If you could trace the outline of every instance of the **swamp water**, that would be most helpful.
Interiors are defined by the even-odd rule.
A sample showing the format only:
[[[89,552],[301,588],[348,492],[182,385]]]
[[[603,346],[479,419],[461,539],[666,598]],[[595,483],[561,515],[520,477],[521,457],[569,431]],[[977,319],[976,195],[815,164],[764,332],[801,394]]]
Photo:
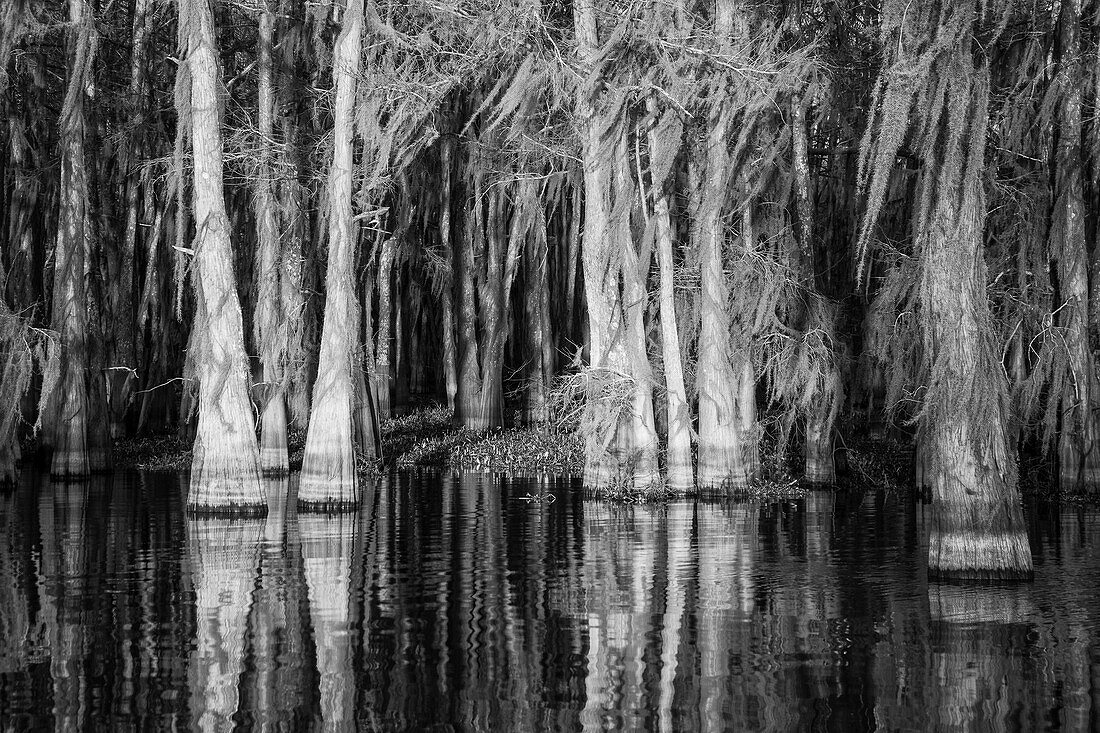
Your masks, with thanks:
[[[1100,721],[1100,513],[1069,507],[1028,507],[1037,578],[1031,585],[928,586],[924,568],[927,509],[899,495],[819,492],[791,501],[622,506],[583,500],[577,484],[476,475],[396,474],[367,489],[365,510],[336,516],[301,514],[276,504],[265,519],[188,518],[178,482],[163,475],[122,474],[95,483],[60,485],[32,475],[0,501],[0,730],[320,729],[541,731],[546,730],[1097,730]],[[295,488],[285,480],[268,484],[273,496]]]

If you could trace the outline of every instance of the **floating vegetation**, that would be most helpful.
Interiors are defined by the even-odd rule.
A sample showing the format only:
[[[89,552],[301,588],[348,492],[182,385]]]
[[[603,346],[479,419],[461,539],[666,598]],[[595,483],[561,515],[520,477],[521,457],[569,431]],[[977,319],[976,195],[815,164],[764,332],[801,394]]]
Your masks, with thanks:
[[[430,406],[382,422],[382,458],[378,459],[361,453],[356,456],[356,471],[361,474],[375,474],[390,468],[447,467],[459,470],[504,472],[516,475],[545,474],[568,475],[579,474],[583,467],[583,441],[572,433],[550,429],[516,428],[479,432],[452,425],[451,411],[439,406]],[[116,441],[115,447],[116,467],[153,471],[176,471],[189,469],[191,461],[191,442],[173,434]],[[290,431],[288,443],[291,470],[300,470],[305,440],[305,430]]]

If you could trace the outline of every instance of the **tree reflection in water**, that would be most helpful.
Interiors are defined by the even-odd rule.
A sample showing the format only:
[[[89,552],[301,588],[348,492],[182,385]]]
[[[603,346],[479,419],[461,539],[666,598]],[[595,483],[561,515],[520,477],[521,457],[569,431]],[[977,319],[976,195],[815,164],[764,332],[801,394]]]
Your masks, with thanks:
[[[1029,507],[1037,580],[1023,585],[928,585],[923,565],[924,510],[896,496],[820,492],[787,502],[689,502],[635,506],[589,502],[560,480],[406,474],[367,484],[361,509],[343,514],[298,514],[295,479],[268,482],[269,515],[255,519],[187,517],[176,485],[162,477],[118,477],[108,482],[60,485],[32,477],[0,499],[0,726],[6,729],[162,728],[292,730],[579,730],[872,729],[1087,730],[1098,727],[1097,632],[1100,615],[1100,515],[1076,508]]]

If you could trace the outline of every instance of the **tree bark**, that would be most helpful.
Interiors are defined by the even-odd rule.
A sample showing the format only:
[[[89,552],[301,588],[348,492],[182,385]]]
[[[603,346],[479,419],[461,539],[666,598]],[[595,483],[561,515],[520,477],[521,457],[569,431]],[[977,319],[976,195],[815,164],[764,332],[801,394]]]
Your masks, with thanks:
[[[90,83],[93,60],[93,20],[86,0],[69,0],[69,36],[70,62],[68,86],[59,124],[62,155],[60,205],[54,276],[52,321],[61,341],[61,374],[54,400],[58,410],[51,417],[55,422],[52,430],[53,448],[51,475],[62,480],[87,476],[93,467],[88,445],[89,415],[86,296],[85,281],[86,226],[88,202],[88,186],[84,156],[85,121],[84,108],[85,91]]]
[[[677,492],[688,492],[694,489],[694,480],[691,447],[691,417],[684,378],[679,331],[676,315],[675,298],[675,266],[673,254],[673,235],[669,198],[665,190],[665,181],[652,180],[654,202],[655,240],[659,274],[659,310],[667,410],[666,481],[669,488]],[[675,139],[664,139],[659,132],[660,125],[655,125],[649,129],[648,138],[651,156],[654,150],[672,145],[679,147],[681,126],[675,125]],[[656,105],[652,98],[649,102],[650,115],[654,114]]]
[[[524,296],[527,339],[526,357],[530,366],[527,379],[525,422],[529,425],[542,425],[548,420],[548,406],[547,389],[552,369],[548,356],[547,346],[552,343],[552,339],[548,314],[548,258],[545,223],[540,214],[539,224],[528,241],[527,269]]]
[[[392,237],[387,237],[383,243],[378,262],[378,275],[376,281],[376,286],[378,297],[378,320],[373,379],[379,419],[386,419],[392,416],[392,408],[394,385],[392,360],[393,344],[393,266],[396,244]]]
[[[1063,0],[1058,24],[1058,53],[1059,73],[1056,82],[1062,85],[1057,112],[1057,144],[1054,151],[1054,208],[1052,213],[1050,249],[1056,259],[1059,302],[1057,321],[1062,330],[1070,375],[1062,394],[1062,426],[1059,432],[1059,484],[1063,490],[1100,491],[1100,388],[1089,343],[1089,291],[1085,212],[1081,171],[1083,164],[1081,137],[1082,130],[1083,62],[1079,38],[1080,0]]]
[[[289,471],[287,436],[286,386],[285,373],[289,324],[282,304],[283,280],[277,228],[273,162],[274,108],[272,49],[275,17],[270,0],[265,0],[259,21],[258,44],[258,129],[260,138],[259,173],[254,185],[253,197],[257,242],[257,300],[254,318],[254,339],[259,350],[262,367],[263,393],[260,442],[261,469],[265,475],[282,475]]]
[[[640,365],[637,348],[644,350],[644,333],[636,333],[642,322],[633,314],[625,314],[627,303],[644,309],[644,299],[639,300],[637,255],[629,238],[629,225],[612,228],[612,208],[621,202],[618,197],[631,195],[622,171],[626,157],[623,136],[613,132],[619,121],[606,119],[606,113],[598,109],[600,82],[593,74],[600,45],[595,7],[591,0],[579,0],[574,3],[574,24],[585,81],[578,90],[576,109],[580,121],[584,182],[584,237],[581,254],[588,313],[590,374],[585,417],[586,446],[585,487],[596,492],[616,483],[643,490],[657,480],[655,455],[656,447],[647,365],[644,374],[635,371]]]
[[[335,50],[333,63],[336,91],[333,156],[329,178],[329,258],[326,279],[326,300],[319,364],[299,490],[300,508],[337,509],[358,505],[360,498],[355,463],[355,373],[359,366],[359,310],[356,302],[354,268],[357,239],[352,209],[353,141],[353,117],[357,78],[360,68],[363,21],[363,0],[348,0]],[[358,446],[372,453],[374,446]]]
[[[259,455],[248,392],[249,372],[244,346],[243,324],[233,268],[229,223],[224,204],[220,96],[220,74],[216,55],[213,19],[208,0],[180,0],[180,38],[187,47],[187,71],[190,77],[190,116],[194,170],[194,211],[197,230],[194,246],[194,282],[197,305],[196,324],[198,353],[193,356],[199,392],[198,421],[194,445],[188,507],[192,511],[266,511],[266,503],[260,480]]]
[[[706,166],[698,183],[701,187],[692,234],[700,265],[701,288],[700,323],[696,377],[698,396],[698,485],[702,489],[746,488],[753,476],[745,460],[742,430],[738,415],[738,403],[742,400],[739,385],[747,360],[747,353],[731,354],[730,322],[727,313],[729,288],[724,272],[724,239],[721,215],[730,179],[728,145],[729,103],[719,106],[716,119],[711,121],[707,137]],[[734,359],[740,362],[735,370]]]
[[[929,173],[924,185],[934,187],[932,210],[924,231],[922,251],[923,269],[918,297],[925,321],[924,347],[931,360],[932,381],[927,392],[926,466],[933,493],[931,533],[929,543],[929,575],[938,578],[1015,578],[1031,576],[1032,564],[1017,485],[1015,448],[1007,443],[1007,381],[993,334],[986,292],[986,269],[982,253],[985,204],[982,177],[988,119],[989,70],[973,68],[968,52],[960,53],[954,78],[963,79],[951,92],[966,102],[951,112],[964,115],[967,121],[952,120],[941,151],[939,175]]]
[[[817,275],[815,263],[814,212],[808,151],[810,131],[806,119],[806,102],[800,93],[792,101],[792,143],[796,206],[798,227],[797,250],[791,253],[800,286],[806,291],[806,300],[822,296],[817,285]],[[810,484],[833,484],[836,480],[833,434],[843,392],[839,368],[834,357],[826,367],[830,371],[820,383],[806,410],[804,428],[804,465],[803,478]],[[806,339],[811,332],[834,334],[835,317],[831,308],[810,308],[799,315],[797,327],[801,329],[803,341],[801,348],[807,348]]]
[[[440,204],[439,221],[442,255],[446,264],[446,274],[441,290],[440,305],[442,321],[443,365],[447,405],[453,412],[456,407],[456,397],[458,389],[457,352],[455,337],[455,310],[454,301],[455,267],[456,263],[453,244],[451,207],[452,203],[451,189],[454,177],[454,138],[450,135],[445,135],[440,143],[440,153],[443,178],[440,193]]]

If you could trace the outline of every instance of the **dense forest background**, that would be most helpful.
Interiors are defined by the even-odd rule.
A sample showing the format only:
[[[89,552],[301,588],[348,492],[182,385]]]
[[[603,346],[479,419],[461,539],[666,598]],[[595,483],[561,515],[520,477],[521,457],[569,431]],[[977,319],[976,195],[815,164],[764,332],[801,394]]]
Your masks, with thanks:
[[[77,477],[109,467],[111,438],[178,430],[195,441],[189,502],[196,511],[264,504],[259,475],[287,471],[287,430],[307,430],[299,498],[304,507],[332,509],[359,501],[356,455],[376,456],[380,421],[428,398],[453,407],[455,423],[481,431],[513,421],[579,431],[586,441],[586,486],[728,491],[749,487],[760,474],[763,441],[798,463],[810,483],[834,483],[837,445],[891,427],[915,444],[917,479],[937,504],[931,567],[950,572],[1031,572],[1018,501],[1020,450],[1066,491],[1100,489],[1096,352],[1100,344],[1098,53],[1100,4],[1076,1],[809,2],[573,0],[5,0],[0,8],[0,469],[9,478],[30,436],[56,477]]]

